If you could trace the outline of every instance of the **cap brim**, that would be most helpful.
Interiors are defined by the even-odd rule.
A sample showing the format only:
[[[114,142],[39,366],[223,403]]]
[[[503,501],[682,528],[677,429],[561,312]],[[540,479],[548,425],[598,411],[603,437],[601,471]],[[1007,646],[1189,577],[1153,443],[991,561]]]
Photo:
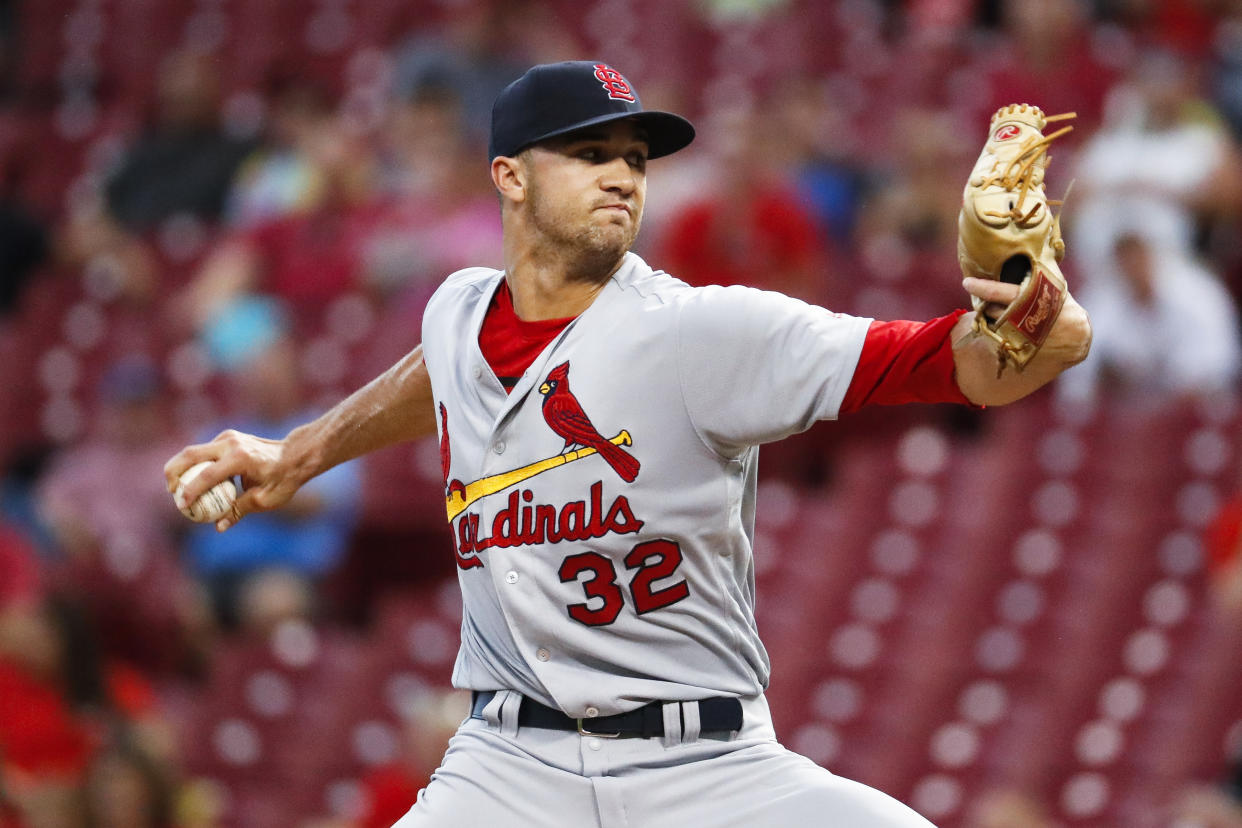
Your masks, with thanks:
[[[583,121],[542,135],[517,149],[514,154],[530,146],[552,138],[564,136],[585,129],[622,120],[633,120],[647,132],[648,158],[654,159],[669,155],[686,147],[694,140],[696,134],[693,125],[683,117],[668,112],[644,110],[645,111],[612,113]]]

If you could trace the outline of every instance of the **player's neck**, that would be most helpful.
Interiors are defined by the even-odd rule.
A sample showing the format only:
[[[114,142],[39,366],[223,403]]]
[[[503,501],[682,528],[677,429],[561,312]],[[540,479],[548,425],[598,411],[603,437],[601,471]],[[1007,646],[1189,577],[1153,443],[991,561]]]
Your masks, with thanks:
[[[589,277],[577,272],[574,264],[559,256],[528,247],[523,250],[506,250],[506,272],[515,312],[520,320],[535,321],[576,317],[588,308],[619,267],[623,257]]]
[[[607,282],[591,283],[565,280],[552,273],[542,270],[521,269],[508,271],[507,276],[515,313],[522,321],[535,321],[576,317],[588,308]]]

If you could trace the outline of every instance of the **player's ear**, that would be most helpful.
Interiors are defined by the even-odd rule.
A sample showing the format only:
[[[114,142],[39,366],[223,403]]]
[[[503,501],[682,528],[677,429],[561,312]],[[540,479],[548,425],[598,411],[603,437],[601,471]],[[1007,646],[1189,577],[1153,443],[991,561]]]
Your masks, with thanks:
[[[524,201],[526,192],[527,171],[523,162],[515,157],[499,156],[492,160],[491,172],[493,183],[497,190],[503,198],[516,203]]]

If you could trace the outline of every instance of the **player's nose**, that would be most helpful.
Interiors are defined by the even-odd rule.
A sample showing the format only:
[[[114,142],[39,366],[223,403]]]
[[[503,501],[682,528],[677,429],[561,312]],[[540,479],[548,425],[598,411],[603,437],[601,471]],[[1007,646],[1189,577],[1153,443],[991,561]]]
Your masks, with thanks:
[[[637,177],[638,173],[632,168],[626,159],[618,157],[613,159],[605,165],[600,175],[600,185],[601,189],[626,195],[632,194],[638,186]]]

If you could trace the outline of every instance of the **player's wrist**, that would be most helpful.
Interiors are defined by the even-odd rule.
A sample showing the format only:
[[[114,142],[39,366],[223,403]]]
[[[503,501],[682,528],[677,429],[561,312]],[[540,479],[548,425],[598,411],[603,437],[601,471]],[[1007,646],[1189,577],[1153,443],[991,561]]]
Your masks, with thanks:
[[[295,484],[298,488],[331,466],[322,429],[317,428],[314,422],[294,428],[282,441],[281,452],[279,463],[281,476]]]
[[[1052,351],[1056,354],[1064,369],[1082,362],[1088,356],[1093,336],[1091,323],[1087,311],[1071,297],[1067,295],[1065,303],[1057,319],[1052,332]]]

